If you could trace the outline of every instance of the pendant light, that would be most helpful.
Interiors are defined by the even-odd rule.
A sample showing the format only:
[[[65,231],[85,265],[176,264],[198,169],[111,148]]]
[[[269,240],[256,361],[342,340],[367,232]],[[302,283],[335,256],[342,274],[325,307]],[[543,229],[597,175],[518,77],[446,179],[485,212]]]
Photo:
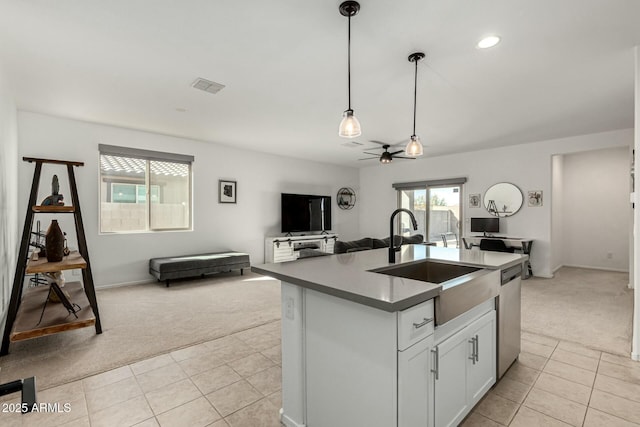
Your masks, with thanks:
[[[346,1],[339,5],[340,14],[348,18],[348,109],[344,111],[342,120],[339,127],[339,137],[352,138],[361,135],[361,131],[360,124],[351,107],[351,89],[350,84],[351,80],[350,67],[350,42],[351,38],[350,23],[351,17],[356,15],[360,9],[360,4],[355,1]]]
[[[415,127],[416,129],[416,115],[417,93],[417,81],[418,61],[422,60],[425,56],[425,54],[421,52],[416,52],[409,55],[408,60],[415,63],[414,99],[413,122],[413,133],[410,138],[410,140],[405,149],[405,153],[409,156],[415,157],[423,155],[423,147],[421,143],[420,139],[416,134]]]

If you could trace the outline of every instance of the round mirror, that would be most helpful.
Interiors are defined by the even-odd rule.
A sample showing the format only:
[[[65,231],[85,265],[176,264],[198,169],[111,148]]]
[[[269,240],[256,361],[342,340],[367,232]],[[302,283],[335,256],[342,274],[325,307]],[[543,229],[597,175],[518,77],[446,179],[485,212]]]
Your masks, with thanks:
[[[349,210],[353,208],[355,204],[356,200],[356,196],[355,191],[351,188],[347,187],[343,187],[338,190],[337,197],[337,203],[339,208],[345,210]]]
[[[522,193],[518,187],[509,183],[497,183],[489,188],[484,195],[484,206],[490,214],[501,217],[507,217],[515,214],[521,208],[523,201],[523,197]]]

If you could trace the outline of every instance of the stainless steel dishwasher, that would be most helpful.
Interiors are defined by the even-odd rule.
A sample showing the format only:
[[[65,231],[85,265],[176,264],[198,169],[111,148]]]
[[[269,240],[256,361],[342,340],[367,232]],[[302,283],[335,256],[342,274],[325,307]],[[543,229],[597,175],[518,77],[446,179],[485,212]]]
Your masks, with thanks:
[[[502,377],[506,371],[517,358],[520,352],[521,326],[521,286],[522,264],[517,265],[501,271],[501,283],[497,313],[498,329],[498,334],[497,338],[498,346],[498,378]]]

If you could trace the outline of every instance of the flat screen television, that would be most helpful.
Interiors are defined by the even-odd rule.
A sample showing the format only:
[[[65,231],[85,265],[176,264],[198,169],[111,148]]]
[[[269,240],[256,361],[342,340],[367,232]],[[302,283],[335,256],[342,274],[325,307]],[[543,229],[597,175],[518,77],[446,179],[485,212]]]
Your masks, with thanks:
[[[324,231],[331,230],[331,196],[308,195],[281,193],[281,230],[284,233],[299,232]]]
[[[485,218],[471,218],[470,222],[471,232],[494,233],[499,233],[499,218],[495,217],[489,217]]]

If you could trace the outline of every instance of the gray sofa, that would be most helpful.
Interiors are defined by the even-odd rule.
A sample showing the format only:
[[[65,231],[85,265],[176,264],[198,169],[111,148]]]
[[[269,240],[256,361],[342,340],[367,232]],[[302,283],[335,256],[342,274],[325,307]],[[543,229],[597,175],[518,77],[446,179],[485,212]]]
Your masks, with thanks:
[[[334,245],[334,254],[348,253],[381,248],[389,248],[389,237],[381,239],[367,237],[358,240],[350,241],[343,241],[337,240]],[[394,242],[396,246],[403,244],[415,244],[424,242],[424,236],[421,234],[416,234],[411,236],[405,237],[394,235]]]

